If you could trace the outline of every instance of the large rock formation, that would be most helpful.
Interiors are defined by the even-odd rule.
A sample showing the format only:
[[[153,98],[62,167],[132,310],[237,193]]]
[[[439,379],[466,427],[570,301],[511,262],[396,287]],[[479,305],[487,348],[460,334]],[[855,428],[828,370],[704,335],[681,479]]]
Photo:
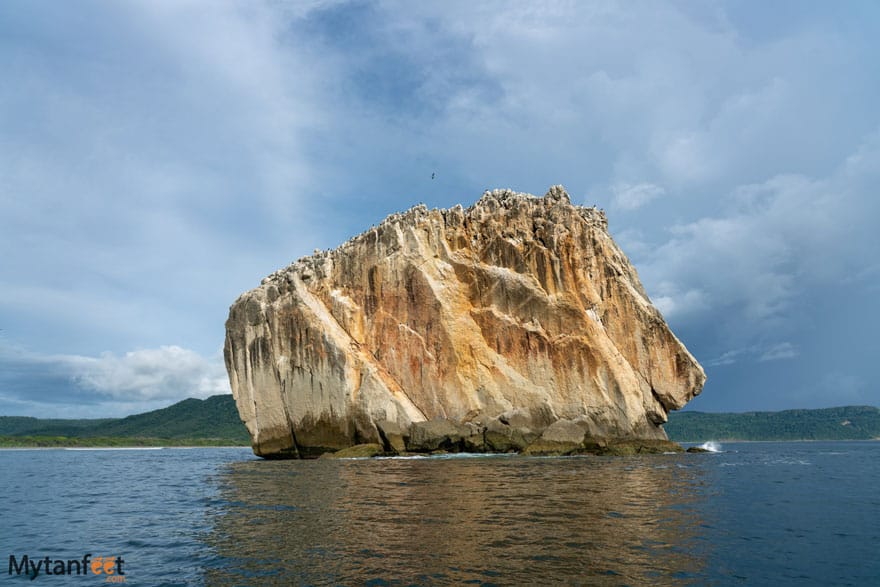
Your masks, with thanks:
[[[662,426],[669,410],[679,409],[701,390],[705,377],[702,368],[669,329],[648,298],[632,265],[608,234],[604,212],[573,205],[562,187],[556,186],[542,198],[500,190],[486,192],[473,207],[429,210],[422,205],[391,217],[332,251],[315,253],[264,279],[261,286],[242,295],[232,306],[226,328],[225,360],[238,410],[251,436],[255,454],[266,457],[308,457],[365,443],[381,444],[388,450],[523,450],[535,441],[570,443],[581,429],[585,439],[666,439]]]

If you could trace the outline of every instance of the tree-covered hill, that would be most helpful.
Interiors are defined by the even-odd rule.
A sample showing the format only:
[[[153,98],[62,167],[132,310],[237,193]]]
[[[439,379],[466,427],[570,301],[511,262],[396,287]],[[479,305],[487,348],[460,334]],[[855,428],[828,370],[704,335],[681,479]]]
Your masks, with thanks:
[[[7,416],[0,416],[0,436],[17,436],[39,434],[48,434],[68,436],[76,436],[89,431],[104,424],[113,422],[114,419],[41,419],[33,417]]]
[[[868,406],[849,406],[835,408],[804,410],[789,410],[777,412],[715,413],[686,411],[669,413],[669,422],[664,427],[670,439],[679,442],[749,440],[851,440],[880,439],[880,409]]]
[[[231,395],[217,395],[203,400],[190,398],[162,409],[117,419],[41,419],[25,417],[0,417],[0,445],[13,446],[27,446],[103,445],[118,446],[127,444],[140,445],[185,444],[213,444],[246,445],[250,442],[247,432],[239,417]]]
[[[248,437],[244,424],[240,420],[232,395],[215,395],[204,400],[189,398],[166,408],[131,416],[100,425],[100,432],[104,436],[148,436],[164,438],[202,438],[237,439],[247,443]]]

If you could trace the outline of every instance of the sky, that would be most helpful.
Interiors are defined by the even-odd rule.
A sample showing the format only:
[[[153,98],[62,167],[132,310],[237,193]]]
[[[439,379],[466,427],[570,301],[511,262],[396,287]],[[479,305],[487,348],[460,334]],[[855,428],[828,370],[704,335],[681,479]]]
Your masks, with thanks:
[[[611,233],[634,263],[654,303],[708,373],[707,385],[687,409],[710,411],[776,410],[880,403],[880,230],[880,4],[872,1],[469,2],[97,1],[5,0],[0,12],[0,414],[51,417],[118,417],[230,390],[221,354],[229,304],[267,275],[314,250],[332,248],[391,214],[422,202],[433,208],[473,203],[487,189],[504,188],[541,195],[552,185],[563,183],[575,203],[606,209]]]

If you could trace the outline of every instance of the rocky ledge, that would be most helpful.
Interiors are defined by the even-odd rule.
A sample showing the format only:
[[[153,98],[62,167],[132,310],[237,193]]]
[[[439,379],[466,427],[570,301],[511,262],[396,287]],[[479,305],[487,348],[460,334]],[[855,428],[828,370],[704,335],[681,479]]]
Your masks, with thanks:
[[[644,291],[633,266],[609,236],[604,211],[572,205],[562,186],[555,186],[542,198],[501,189],[486,193],[473,207],[430,210],[421,205],[391,217],[332,251],[314,253],[267,277],[259,287],[242,295],[232,306],[226,325],[225,361],[238,410],[250,434],[255,454],[268,458],[307,458],[338,451],[355,456],[445,451],[522,452],[526,454],[629,454],[674,450],[662,427],[670,410],[680,409],[700,391],[706,378],[702,368],[670,330]]]

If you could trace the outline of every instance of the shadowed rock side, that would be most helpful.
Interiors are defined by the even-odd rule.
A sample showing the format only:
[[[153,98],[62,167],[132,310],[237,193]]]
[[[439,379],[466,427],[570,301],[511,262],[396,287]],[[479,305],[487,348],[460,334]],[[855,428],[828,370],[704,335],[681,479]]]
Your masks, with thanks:
[[[311,457],[361,444],[380,444],[387,452],[453,450],[523,451],[535,442],[576,452],[597,440],[666,440],[662,426],[669,410],[679,409],[701,390],[706,374],[652,306],[630,262],[609,236],[604,212],[572,205],[563,187],[555,186],[542,198],[501,190],[486,192],[473,207],[429,210],[422,205],[395,215],[332,251],[315,253],[264,279],[261,286],[244,294],[232,305],[226,327],[225,360],[237,406],[251,436],[255,454],[265,457]]]

